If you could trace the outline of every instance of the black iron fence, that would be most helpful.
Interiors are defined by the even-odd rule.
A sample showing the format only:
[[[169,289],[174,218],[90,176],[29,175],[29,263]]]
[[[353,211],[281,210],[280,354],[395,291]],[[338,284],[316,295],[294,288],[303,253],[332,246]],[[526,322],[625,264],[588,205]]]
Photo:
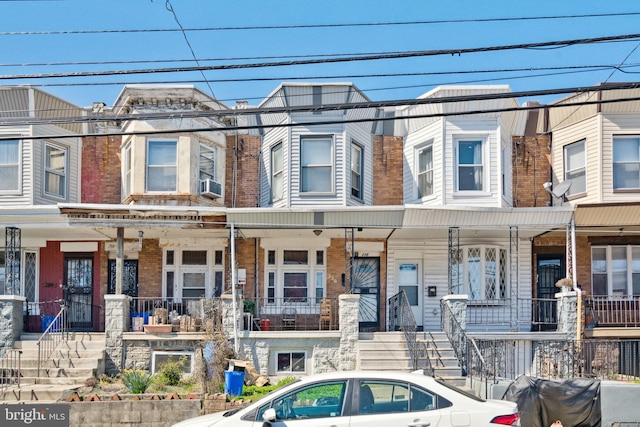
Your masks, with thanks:
[[[245,329],[260,331],[305,330],[339,330],[338,300],[334,298],[286,298],[264,297],[266,298],[244,299],[244,323]]]

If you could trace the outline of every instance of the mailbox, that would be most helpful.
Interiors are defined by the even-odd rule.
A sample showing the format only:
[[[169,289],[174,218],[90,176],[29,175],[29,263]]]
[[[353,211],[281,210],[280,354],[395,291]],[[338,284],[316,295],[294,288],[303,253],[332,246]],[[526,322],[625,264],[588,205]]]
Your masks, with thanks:
[[[428,294],[427,292],[428,297],[436,297],[437,295],[436,286],[428,286]]]

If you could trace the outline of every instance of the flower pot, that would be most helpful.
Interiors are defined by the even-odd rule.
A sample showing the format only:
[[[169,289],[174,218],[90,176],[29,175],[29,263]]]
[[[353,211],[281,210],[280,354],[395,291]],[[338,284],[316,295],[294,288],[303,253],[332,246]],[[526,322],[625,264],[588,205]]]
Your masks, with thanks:
[[[145,333],[168,333],[172,332],[172,325],[168,324],[160,324],[156,325],[144,325],[144,329]]]

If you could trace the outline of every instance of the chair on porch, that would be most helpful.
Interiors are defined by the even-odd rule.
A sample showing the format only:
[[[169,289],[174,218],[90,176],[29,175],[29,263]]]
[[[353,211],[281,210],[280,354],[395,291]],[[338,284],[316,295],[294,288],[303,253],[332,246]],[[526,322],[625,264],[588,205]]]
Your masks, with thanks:
[[[331,300],[326,298],[320,301],[319,320],[319,330],[322,330],[325,324],[328,325],[328,330],[333,330],[333,321]]]
[[[295,329],[296,317],[297,312],[295,308],[290,307],[286,307],[281,311],[282,317],[282,325],[283,329]]]

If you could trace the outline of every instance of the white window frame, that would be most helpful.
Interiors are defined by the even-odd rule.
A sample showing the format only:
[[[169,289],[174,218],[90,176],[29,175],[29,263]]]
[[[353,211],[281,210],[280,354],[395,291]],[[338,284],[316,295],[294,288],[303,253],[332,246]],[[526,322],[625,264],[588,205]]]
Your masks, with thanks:
[[[628,296],[640,294],[640,290],[634,294],[633,283],[633,275],[640,275],[640,245],[593,245],[591,249],[591,275],[592,295],[601,297],[600,293],[596,294],[594,289],[595,283],[594,275],[606,275],[607,296]],[[624,275],[626,283],[626,289],[622,291],[614,291],[614,284],[615,280],[614,276],[616,272],[614,268],[614,258],[613,249],[625,249],[625,270]],[[597,264],[594,260],[594,251],[605,249],[605,271],[597,270]],[[634,266],[634,251],[636,256]]]
[[[222,282],[220,285],[223,292],[224,290],[224,252],[223,248],[215,247],[191,246],[186,249],[175,246],[163,247],[162,295],[163,298],[168,298],[167,291],[167,273],[173,273],[173,301],[181,301],[183,298],[183,291],[186,289],[198,289],[200,288],[184,287],[184,275],[190,273],[204,273],[204,290],[205,298],[212,298],[215,291],[216,283],[216,273],[222,272]],[[197,265],[183,264],[183,253],[187,251],[206,251],[206,265]],[[215,263],[215,255],[216,251],[222,251],[222,263]],[[169,251],[173,251],[173,264],[168,264],[168,260],[167,256]]]
[[[307,362],[309,357],[306,350],[295,350],[283,349],[281,350],[277,350],[273,352],[273,356],[274,363],[273,370],[276,375],[283,374],[290,374],[295,375],[306,374],[308,369],[307,366]],[[278,370],[278,362],[280,354],[288,354],[290,358],[290,370]],[[304,370],[295,370],[291,369],[293,366],[293,353],[299,353],[303,355]]]
[[[271,179],[271,201],[275,202],[283,199],[284,195],[284,150],[282,141],[280,141],[271,148],[270,155]],[[279,160],[276,156],[276,153],[279,153]]]
[[[462,276],[462,286],[464,291],[468,296],[470,301],[477,300],[489,300],[501,301],[509,299],[509,270],[508,253],[503,247],[496,245],[469,245],[460,247],[462,254],[462,258],[457,262],[461,262],[461,266],[458,264],[458,271]],[[487,273],[487,250],[495,250],[496,255],[495,266],[493,297],[487,295],[487,285],[486,280],[489,276]],[[472,284],[470,278],[472,273],[469,258],[469,254],[470,250],[479,250],[479,266],[475,283],[477,283],[479,289],[472,289]]]
[[[586,181],[587,177],[586,172],[586,140],[584,139],[564,146],[563,151],[564,182],[572,182],[572,184],[567,192],[567,196],[573,196],[586,193]],[[570,157],[572,152],[578,154],[582,153],[582,160],[581,164],[571,167],[569,164]],[[584,189],[581,188],[574,184],[582,181]]]
[[[489,161],[487,137],[485,136],[464,135],[454,137],[454,146],[455,150],[454,161],[455,164],[454,171],[455,188],[457,193],[483,193],[488,192],[490,183],[488,178],[489,170]],[[481,170],[479,176],[481,180],[479,187],[481,188],[469,189],[460,189],[460,176],[462,168],[480,168]],[[476,142],[480,143],[480,147],[481,163],[460,163],[461,150],[460,146],[464,143],[476,143]]]
[[[122,193],[123,199],[132,194],[132,144],[128,143],[123,149],[122,174],[123,177],[122,182]]]
[[[636,191],[640,190],[640,136],[634,135],[627,136],[613,136],[612,155],[612,164],[613,190],[632,190]],[[632,187],[625,187],[620,185],[616,186],[616,171],[617,167],[620,168],[631,167],[636,169],[636,185]],[[616,157],[616,146],[623,142],[627,143],[631,142],[635,142],[635,158],[629,157],[630,154],[633,155],[633,153],[621,152]]]
[[[416,147],[415,152],[416,187],[416,199],[422,199],[432,197],[434,194],[434,169],[433,146],[433,141],[429,141],[429,142]],[[431,156],[430,169],[428,165],[424,170],[421,170],[421,154],[430,150]],[[421,177],[424,176],[427,184],[430,176],[431,182],[430,180],[431,185],[430,192],[427,191],[426,194],[422,194],[421,188]]]
[[[146,173],[145,179],[146,185],[146,193],[176,193],[178,186],[178,140],[176,139],[148,138],[146,142],[146,163],[145,161]],[[163,144],[173,143],[175,147],[175,163],[171,164],[150,164],[150,154],[152,146],[155,143]],[[168,186],[163,186],[163,188],[152,187],[154,185],[158,185],[157,180],[150,179],[150,170],[155,169],[174,169],[175,173],[175,178],[172,189],[164,188]]]
[[[68,147],[58,145],[49,143],[45,143],[43,156],[44,164],[44,174],[43,191],[45,195],[62,199],[66,199],[67,194],[68,176]],[[51,161],[50,150],[56,150],[62,153],[63,159],[63,167],[62,171],[51,168]],[[61,182],[60,192],[54,192],[48,191],[49,187],[48,184],[51,176],[54,176],[59,178]]]
[[[508,199],[509,195],[508,190],[510,189],[511,177],[510,179],[511,162],[511,158],[509,155],[509,148],[507,144],[503,144],[501,148],[501,174],[502,196]]]
[[[0,194],[14,194],[20,191],[21,187],[22,177],[21,163],[22,165],[22,140],[18,139],[13,139],[9,140],[0,141],[0,144],[15,144],[16,155],[17,159],[15,163],[11,163],[6,160],[0,159],[0,170],[5,169],[14,169],[17,171],[15,183],[15,187],[2,190],[0,190]]]
[[[325,248],[312,247],[308,248],[290,247],[265,249],[265,281],[264,285],[265,305],[267,309],[271,307],[275,309],[284,306],[294,306],[299,305],[307,307],[311,307],[311,311],[318,308],[320,301],[319,294],[326,295],[326,261],[327,253]],[[302,302],[296,301],[285,301],[284,290],[284,281],[285,273],[305,273],[307,280],[306,288],[307,292],[306,301]],[[307,251],[307,264],[284,264],[284,252],[289,250],[298,251]],[[269,264],[269,251],[275,251],[275,264]],[[322,251],[322,264],[317,263],[317,253]]]
[[[351,174],[350,178],[351,182],[351,197],[352,197],[360,201],[364,201],[364,147],[354,140],[351,141],[350,170]],[[354,152],[357,152],[359,160],[358,164],[354,164]],[[354,192],[358,192],[360,194],[354,194]]]
[[[335,179],[334,172],[335,168],[334,159],[334,149],[335,142],[333,136],[312,135],[300,137],[300,186],[299,190],[301,194],[330,194],[334,193],[334,183]],[[328,164],[321,161],[316,163],[317,156],[305,163],[305,145],[316,143],[325,143],[328,142],[330,147],[328,155],[329,159]],[[329,188],[324,188],[316,190],[307,188],[308,186],[305,182],[305,171],[321,170],[328,169],[326,173],[329,185]]]
[[[189,372],[185,372],[182,374],[182,378],[187,377],[194,375],[195,371],[195,355],[193,351],[166,351],[152,350],[151,357],[151,375],[155,374],[159,371],[161,363],[156,362],[156,356],[160,355],[165,356],[165,355],[173,359],[178,360],[183,356],[187,356],[190,361],[187,366],[189,367]]]
[[[217,148],[209,146],[201,143],[199,146],[199,161],[198,165],[199,175],[199,179],[202,180],[209,179],[217,182]],[[202,168],[203,162],[207,163],[212,167],[212,172],[207,171]],[[210,157],[207,156],[209,153]]]

